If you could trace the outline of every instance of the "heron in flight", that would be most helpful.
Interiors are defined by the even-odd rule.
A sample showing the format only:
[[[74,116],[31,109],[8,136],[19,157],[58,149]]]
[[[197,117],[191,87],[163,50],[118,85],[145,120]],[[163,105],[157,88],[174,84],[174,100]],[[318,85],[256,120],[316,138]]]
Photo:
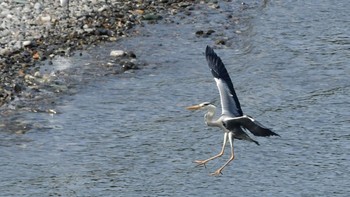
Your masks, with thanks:
[[[208,126],[217,127],[221,128],[224,132],[224,141],[220,153],[205,160],[196,160],[195,162],[199,165],[204,165],[208,162],[223,155],[227,141],[230,143],[231,155],[228,161],[221,167],[216,170],[212,175],[218,175],[222,174],[222,170],[234,159],[234,153],[233,140],[235,139],[251,141],[258,145],[260,144],[251,138],[245,131],[249,130],[253,135],[266,137],[267,136],[280,136],[264,126],[248,115],[244,115],[240,105],[240,103],[234,89],[231,79],[221,59],[214,51],[211,47],[207,46],[206,49],[206,59],[219,91],[222,111],[221,116],[216,120],[213,119],[215,114],[216,108],[212,103],[206,102],[186,108],[189,110],[193,110],[204,109],[209,111],[204,116],[205,121]]]

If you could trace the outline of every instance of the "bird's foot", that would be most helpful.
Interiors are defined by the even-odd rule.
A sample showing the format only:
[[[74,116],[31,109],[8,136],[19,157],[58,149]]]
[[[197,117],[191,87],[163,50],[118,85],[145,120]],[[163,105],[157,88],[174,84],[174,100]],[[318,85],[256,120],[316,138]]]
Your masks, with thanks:
[[[196,160],[193,162],[197,164],[197,166],[203,165],[205,167],[207,166],[205,164],[209,161],[205,160]]]
[[[209,175],[216,176],[222,175],[222,171],[221,173],[222,169],[219,169],[217,170],[213,173],[212,173]]]

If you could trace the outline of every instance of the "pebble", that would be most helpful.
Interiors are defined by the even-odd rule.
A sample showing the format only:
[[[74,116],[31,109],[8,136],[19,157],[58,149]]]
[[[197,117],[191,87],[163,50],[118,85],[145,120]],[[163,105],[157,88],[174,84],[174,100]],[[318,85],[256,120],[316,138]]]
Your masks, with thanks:
[[[62,7],[67,6],[67,5],[69,1],[70,0],[60,0],[60,4]]]
[[[124,54],[126,53],[122,50],[114,50],[110,52],[110,56],[114,57],[118,57],[126,55]]]
[[[161,20],[162,18],[162,16],[155,14],[147,14],[142,16],[143,20]]]
[[[23,41],[22,44],[24,47],[31,45],[31,41],[27,40],[28,41]]]
[[[42,10],[42,5],[38,2],[34,4],[34,9],[38,12],[40,12],[41,8]]]
[[[51,21],[51,16],[47,14],[39,16],[39,21],[43,23],[47,23]]]

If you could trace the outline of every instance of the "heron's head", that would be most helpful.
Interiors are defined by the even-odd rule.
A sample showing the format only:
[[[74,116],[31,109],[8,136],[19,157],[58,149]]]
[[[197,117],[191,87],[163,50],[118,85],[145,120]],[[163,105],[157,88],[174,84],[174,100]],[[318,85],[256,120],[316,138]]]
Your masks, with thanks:
[[[195,110],[206,109],[212,104],[209,102],[202,102],[204,103],[200,103],[200,104],[187,107],[186,108],[186,109],[191,110]]]

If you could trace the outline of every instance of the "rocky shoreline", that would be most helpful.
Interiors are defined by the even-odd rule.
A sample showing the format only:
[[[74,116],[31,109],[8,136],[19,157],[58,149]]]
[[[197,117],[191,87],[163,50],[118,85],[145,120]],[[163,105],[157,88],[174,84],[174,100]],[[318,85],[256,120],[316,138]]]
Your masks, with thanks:
[[[182,11],[191,11],[193,4],[201,2],[196,0],[108,0],[104,1],[90,0],[85,0],[73,1],[69,3],[69,10],[65,7],[61,6],[59,1],[50,2],[35,0],[5,0],[0,3],[0,39],[0,107],[21,95],[31,84],[31,80],[27,78],[35,77],[34,68],[40,66],[38,63],[47,60],[52,59],[56,56],[69,56],[78,50],[83,50],[90,46],[103,42],[115,41],[120,38],[130,36],[128,32],[136,25],[141,25],[145,22],[156,22],[166,15],[173,15]]]

